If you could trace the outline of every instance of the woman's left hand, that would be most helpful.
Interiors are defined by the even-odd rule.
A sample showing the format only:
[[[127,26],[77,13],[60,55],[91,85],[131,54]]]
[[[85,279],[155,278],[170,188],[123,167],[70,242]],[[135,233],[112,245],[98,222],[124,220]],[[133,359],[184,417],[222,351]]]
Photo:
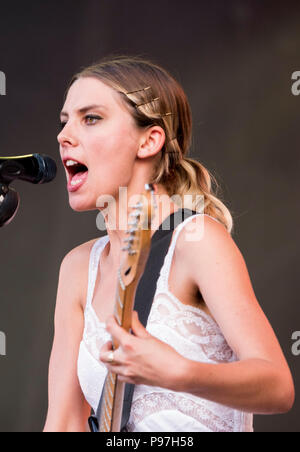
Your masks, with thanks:
[[[100,359],[107,367],[110,372],[115,373],[119,375],[119,380],[128,383],[137,384],[141,384],[164,387],[173,390],[179,390],[181,381],[185,371],[187,360],[170,346],[151,335],[140,322],[136,311],[134,311],[132,317],[132,322],[131,329],[133,333],[132,335],[119,326],[114,316],[109,317],[106,326],[107,331],[111,334],[112,338],[118,342],[120,346],[113,352],[113,363],[109,362],[109,356],[113,350],[113,346],[111,341],[107,343],[101,348]]]

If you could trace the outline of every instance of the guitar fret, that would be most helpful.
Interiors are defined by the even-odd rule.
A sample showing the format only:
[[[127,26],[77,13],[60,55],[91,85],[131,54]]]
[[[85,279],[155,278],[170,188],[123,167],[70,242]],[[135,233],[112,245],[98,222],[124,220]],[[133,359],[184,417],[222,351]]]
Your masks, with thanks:
[[[110,378],[110,382],[114,385],[115,384],[115,380],[113,375],[110,371],[108,378],[109,380]]]
[[[101,428],[102,432],[104,428],[104,430],[109,432],[109,424],[106,418],[106,416],[107,416],[105,411],[103,411],[101,417]],[[110,418],[110,416],[108,416],[108,421]],[[104,408],[103,406],[102,409]]]
[[[107,393],[104,398],[104,407],[106,411],[107,409],[108,414],[110,414],[109,412],[111,408],[111,407],[108,396],[107,397]]]
[[[104,419],[103,419],[106,430],[109,431],[110,429],[110,425],[111,425],[110,423],[111,419],[111,415],[110,415],[105,412],[104,415]]]
[[[112,409],[112,403],[108,395],[105,399],[105,400],[108,405],[110,410]]]
[[[113,397],[113,393],[109,385],[108,386],[109,394],[111,397],[112,399]]]
[[[123,305],[124,306],[120,297],[119,291],[118,294],[117,300],[121,309],[123,309]]]
[[[104,422],[105,426],[104,426],[107,432],[111,431],[110,430],[109,426],[105,418],[104,417]]]
[[[119,280],[122,290],[125,291],[125,285],[122,279],[120,268],[119,267],[118,274]]]
[[[104,402],[106,402],[104,406],[105,411],[108,417],[109,418],[111,414],[111,413],[108,409],[107,405],[107,401]]]
[[[121,325],[121,321],[117,308],[115,312],[115,313],[117,320],[119,324],[120,325]]]

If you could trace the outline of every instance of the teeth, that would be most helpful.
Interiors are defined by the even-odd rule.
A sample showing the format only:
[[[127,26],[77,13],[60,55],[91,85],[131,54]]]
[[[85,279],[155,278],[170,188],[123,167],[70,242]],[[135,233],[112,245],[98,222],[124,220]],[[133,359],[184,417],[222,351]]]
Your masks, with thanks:
[[[66,165],[67,167],[76,165],[80,164],[77,162],[72,160],[68,160],[66,163]]]
[[[82,182],[82,179],[80,179],[76,181],[71,181],[71,185],[74,186],[75,186]]]

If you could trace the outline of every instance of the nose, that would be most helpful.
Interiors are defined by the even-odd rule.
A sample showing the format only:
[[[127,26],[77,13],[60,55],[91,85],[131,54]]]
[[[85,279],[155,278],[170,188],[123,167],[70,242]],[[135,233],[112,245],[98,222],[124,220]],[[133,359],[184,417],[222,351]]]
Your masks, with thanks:
[[[63,147],[64,146],[75,146],[77,145],[77,141],[76,137],[75,132],[71,127],[70,125],[66,124],[59,134],[58,133],[57,139],[58,143]]]

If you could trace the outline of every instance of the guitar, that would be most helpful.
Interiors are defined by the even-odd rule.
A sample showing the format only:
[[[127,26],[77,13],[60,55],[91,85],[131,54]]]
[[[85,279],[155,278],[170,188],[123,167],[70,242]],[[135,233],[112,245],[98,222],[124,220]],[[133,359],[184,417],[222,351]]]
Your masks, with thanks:
[[[156,207],[154,196],[154,187],[150,184],[145,184],[145,190],[142,194],[138,203],[133,206],[133,210],[129,215],[133,220],[127,223],[132,227],[126,232],[130,236],[123,241],[128,244],[121,250],[127,252],[124,261],[119,267],[115,303],[114,314],[118,324],[128,332],[130,333],[132,313],[134,305],[136,290],[141,277],[144,273],[146,264],[148,259],[151,245],[151,224],[152,218],[151,205],[151,198],[153,197],[154,207]],[[108,372],[104,385],[101,404],[99,427],[99,432],[119,432],[121,427],[125,383],[120,381],[117,374]],[[117,349],[119,345],[117,341],[113,341],[113,349]]]

